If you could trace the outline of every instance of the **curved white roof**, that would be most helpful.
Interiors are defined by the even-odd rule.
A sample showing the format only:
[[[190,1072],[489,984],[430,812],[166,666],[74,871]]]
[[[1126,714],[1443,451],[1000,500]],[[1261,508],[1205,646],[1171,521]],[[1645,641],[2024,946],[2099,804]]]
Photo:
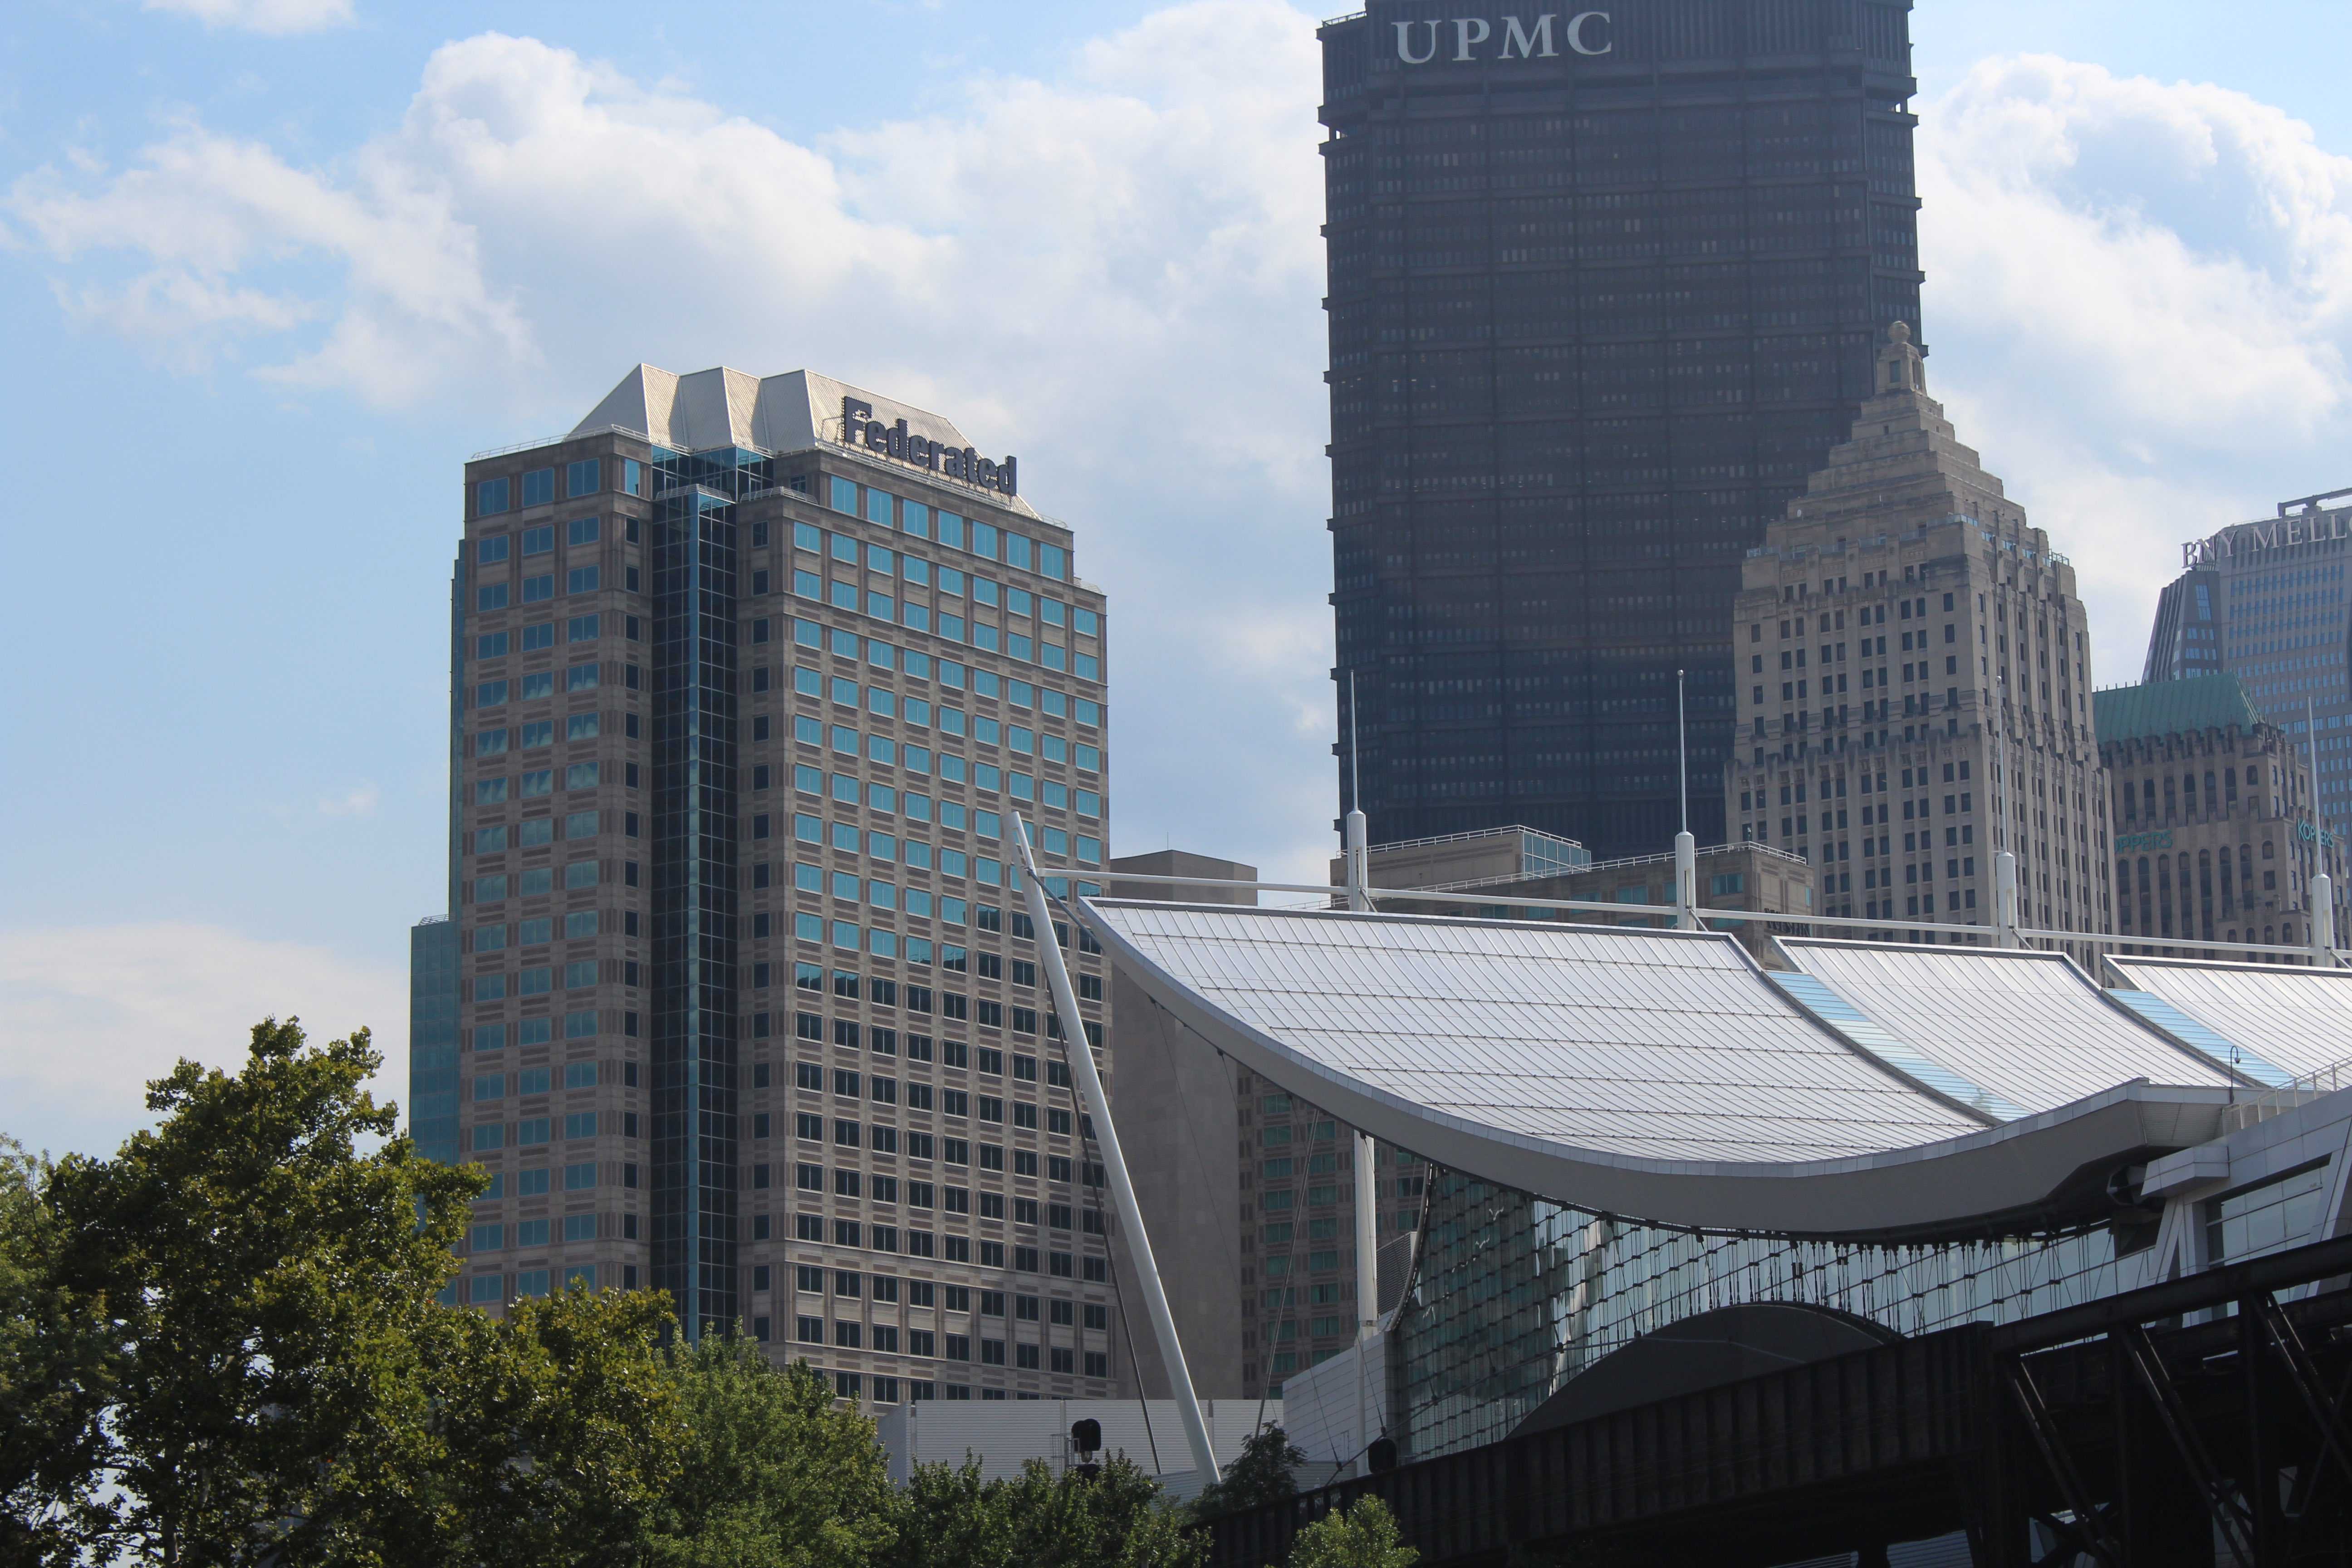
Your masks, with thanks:
[[[2109,997],[2063,953],[2009,949],[1976,949],[1780,937],[1779,944],[1790,959],[1916,1053],[2029,1112],[2051,1110],[2135,1079],[2178,1086],[2227,1087],[2232,1081],[2227,1071],[2148,1026]]]
[[[1599,1151],[1670,1160],[1776,1162],[1832,1157],[1931,1142],[1981,1126],[1918,1090],[1829,1034],[1762,980],[1730,937],[1534,923],[1332,920],[1308,912],[1142,905],[1104,910],[1128,937],[1194,993],[1318,1063],[1399,1097],[1496,1129]]]
[[[2111,955],[2106,962],[2126,984],[2185,1014],[2218,1044],[2193,1039],[2210,1051],[2235,1051],[2256,1078],[2279,1081],[2352,1062],[2352,970]]]
[[[1793,993],[1773,984],[1728,935],[1635,928],[1083,900],[1076,907],[1127,977],[1199,1040],[1345,1121],[1459,1171],[1601,1212],[1697,1227],[1863,1236],[1985,1225],[1985,1215],[2054,1213],[2062,1194],[2101,1193],[2114,1163],[2212,1137],[2228,1095],[2210,1070],[2203,1088],[2155,1088],[2119,1072],[2063,1110],[1973,1105],[1949,1087],[1958,1079],[1905,1052],[1874,1053],[1869,1028],[1832,1029]]]

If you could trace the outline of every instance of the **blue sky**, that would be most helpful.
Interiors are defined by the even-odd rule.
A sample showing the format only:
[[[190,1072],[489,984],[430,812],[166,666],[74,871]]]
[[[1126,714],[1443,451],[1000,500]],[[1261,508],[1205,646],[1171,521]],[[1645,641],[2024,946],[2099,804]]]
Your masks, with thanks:
[[[23,0],[0,14],[0,329],[18,501],[7,516],[13,699],[0,713],[0,787],[12,826],[0,868],[0,1127],[60,1148],[109,1142],[137,1116],[136,1084],[183,1052],[225,1060],[253,1017],[290,1009],[332,1033],[371,1022],[396,1056],[404,1043],[406,927],[439,908],[446,574],[467,453],[566,428],[639,357],[671,368],[820,369],[948,412],[983,446],[1018,450],[1036,503],[1080,529],[1080,570],[1113,595],[1114,852],[1179,844],[1309,875],[1329,846],[1328,617],[1313,13],[1266,1],[714,5],[454,7],[363,0]],[[2352,34],[2346,7],[1927,0],[1915,14],[1931,385],[2084,574],[2104,683],[2136,675],[2149,600],[2187,536],[2352,479],[2352,113],[2333,88]]]

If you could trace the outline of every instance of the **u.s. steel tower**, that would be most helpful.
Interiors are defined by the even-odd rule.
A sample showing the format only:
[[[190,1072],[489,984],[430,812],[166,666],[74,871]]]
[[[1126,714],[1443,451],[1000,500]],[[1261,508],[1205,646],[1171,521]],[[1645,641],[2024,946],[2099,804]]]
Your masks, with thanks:
[[[1108,1394],[1118,1377],[1100,1153],[1074,1100],[1065,1051],[1102,1044],[1103,957],[1082,931],[1034,930],[1016,887],[1015,814],[1032,823],[1040,864],[1081,877],[1104,858],[1104,597],[1076,576],[1071,531],[1029,508],[1014,458],[983,457],[943,417],[803,371],[762,379],[723,369],[681,376],[640,365],[565,437],[470,460],[453,595],[448,915],[414,931],[411,1118],[424,1152],[487,1173],[450,1300],[487,1309],[569,1287],[665,1289],[688,1334],[740,1331],[867,1402]],[[1038,978],[1039,942],[1067,945],[1084,1019],[1060,1020]]]
[[[1662,850],[1677,826],[1676,670],[1687,670],[1691,827],[1704,845],[1724,837],[1720,783],[1736,719],[1729,633],[1743,556],[1849,428],[1888,322],[1920,328],[1906,0],[1611,0],[1605,9],[1540,9],[1529,0],[1390,0],[1322,26],[1337,677],[1343,737],[1353,689],[1362,800],[1349,798],[1348,755],[1340,755],[1341,805],[1362,805],[1378,842],[1519,823],[1576,838],[1603,857]]]

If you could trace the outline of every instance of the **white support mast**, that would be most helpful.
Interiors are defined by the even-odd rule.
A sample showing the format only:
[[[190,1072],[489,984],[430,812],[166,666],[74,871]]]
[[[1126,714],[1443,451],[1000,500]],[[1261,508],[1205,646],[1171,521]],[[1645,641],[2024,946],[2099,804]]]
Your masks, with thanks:
[[[1043,882],[1034,865],[1026,821],[1016,812],[1013,818],[1024,894],[1035,933],[1034,941],[1063,1027],[1065,1051],[1084,1113],[1091,1120],[1121,1228],[1126,1237],[1197,1470],[1204,1484],[1216,1481],[1220,1473],[1130,1179],[1069,975],[1055,935]]]

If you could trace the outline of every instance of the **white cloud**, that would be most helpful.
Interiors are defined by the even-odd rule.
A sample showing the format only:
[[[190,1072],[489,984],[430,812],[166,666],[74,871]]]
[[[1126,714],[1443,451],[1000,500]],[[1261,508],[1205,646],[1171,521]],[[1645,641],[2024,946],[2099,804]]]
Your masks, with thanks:
[[[144,9],[184,15],[201,20],[206,26],[236,28],[271,35],[301,33],[351,25],[355,19],[352,0],[144,0]]]
[[[265,1016],[299,1016],[311,1039],[321,1042],[368,1026],[387,1065],[372,1088],[380,1096],[405,1101],[407,1017],[405,976],[358,964],[320,948],[197,924],[155,923],[0,931],[0,1129],[33,1149],[105,1153],[150,1119],[142,1097],[145,1081],[166,1075],[182,1057],[231,1070],[244,1061],[250,1027]]]
[[[2352,160],[2318,148],[2308,127],[2275,107],[2217,86],[2119,78],[2095,65],[2032,56],[1987,59],[1923,111],[1918,154],[1925,306],[1934,385],[1970,441],[2074,561],[2091,607],[2102,683],[2137,679],[2156,588],[2179,570],[2177,542],[2268,510],[2271,500],[2339,485],[2352,412]]]
[[[321,798],[318,803],[319,814],[331,817],[364,817],[375,816],[381,795],[376,785],[369,782],[363,782],[341,795]]]

